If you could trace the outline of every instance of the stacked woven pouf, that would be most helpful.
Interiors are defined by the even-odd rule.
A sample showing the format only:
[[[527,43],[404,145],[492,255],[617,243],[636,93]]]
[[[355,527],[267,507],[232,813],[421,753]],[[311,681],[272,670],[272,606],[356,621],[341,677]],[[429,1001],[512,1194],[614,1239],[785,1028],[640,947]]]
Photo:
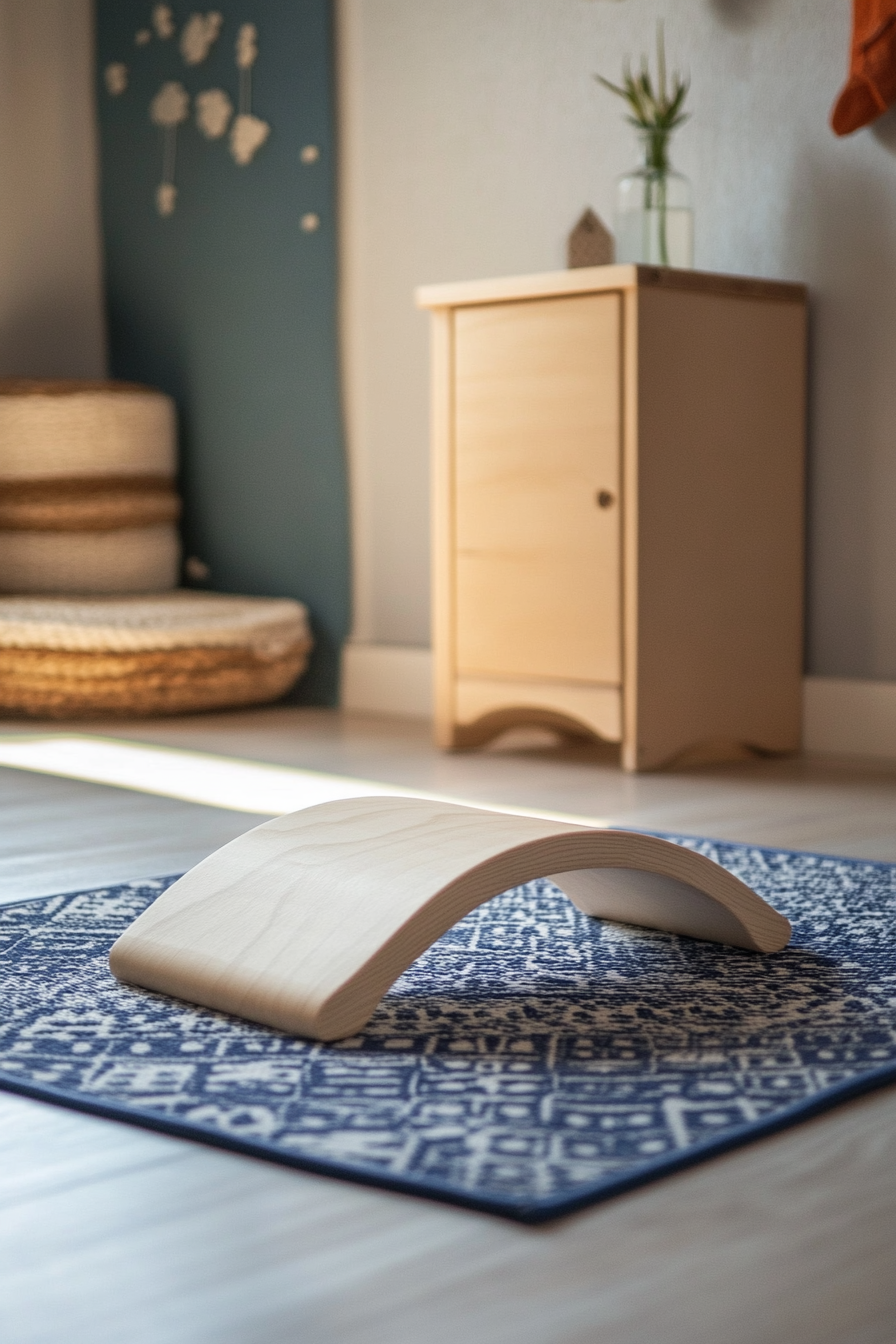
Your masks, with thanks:
[[[43,717],[177,713],[262,703],[282,696],[304,670],[312,643],[305,606],[292,600],[239,597],[177,589],[181,550],[176,525],[181,505],[175,488],[176,433],[173,403],[165,394],[132,383],[0,380],[0,594],[0,630],[0,711]]]

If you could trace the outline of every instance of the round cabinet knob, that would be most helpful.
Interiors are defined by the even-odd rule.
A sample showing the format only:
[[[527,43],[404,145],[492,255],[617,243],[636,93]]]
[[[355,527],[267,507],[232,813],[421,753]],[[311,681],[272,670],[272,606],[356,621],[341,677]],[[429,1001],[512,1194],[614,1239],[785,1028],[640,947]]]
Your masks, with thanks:
[[[608,509],[615,504],[615,495],[611,492],[607,490],[600,490],[596,495],[596,503],[602,509]]]

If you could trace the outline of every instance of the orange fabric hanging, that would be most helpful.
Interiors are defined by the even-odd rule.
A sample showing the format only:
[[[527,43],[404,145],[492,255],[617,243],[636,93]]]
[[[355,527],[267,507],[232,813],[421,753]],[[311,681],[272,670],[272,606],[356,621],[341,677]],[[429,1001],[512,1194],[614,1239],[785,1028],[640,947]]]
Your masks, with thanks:
[[[870,123],[896,102],[896,0],[853,0],[853,28],[849,77],[836,102],[831,115],[831,125],[837,135],[847,135]]]

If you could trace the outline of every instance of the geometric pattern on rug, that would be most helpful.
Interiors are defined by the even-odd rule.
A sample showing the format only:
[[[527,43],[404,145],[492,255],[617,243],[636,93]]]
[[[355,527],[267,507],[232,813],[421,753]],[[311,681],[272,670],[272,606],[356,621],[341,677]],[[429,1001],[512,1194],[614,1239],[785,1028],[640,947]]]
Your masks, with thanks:
[[[107,969],[107,952],[118,934],[175,879],[160,879],[23,902],[0,909],[3,1020],[0,1029],[0,1086],[298,1166],[536,1221],[571,1210],[772,1131],[896,1077],[896,869],[890,865],[668,836],[712,858],[739,876],[793,922],[791,946],[771,957],[587,917],[546,879],[515,888],[476,909],[431,947],[394,985],[361,1035],[331,1045],[308,1041],[118,983]]]

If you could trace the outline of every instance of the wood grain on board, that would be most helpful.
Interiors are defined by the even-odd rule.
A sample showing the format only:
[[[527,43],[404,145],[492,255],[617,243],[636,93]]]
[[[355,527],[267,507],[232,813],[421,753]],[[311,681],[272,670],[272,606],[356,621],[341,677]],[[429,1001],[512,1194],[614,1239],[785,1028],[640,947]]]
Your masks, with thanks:
[[[413,798],[364,797],[325,803],[269,821],[223,847],[170,887],[118,938],[109,955],[110,968],[119,979],[303,1036],[329,1041],[353,1035],[366,1024],[384,993],[423,951],[471,910],[501,892],[540,877],[551,877],[586,914],[634,923],[765,952],[781,950],[790,938],[790,924],[736,877],[704,856],[653,836],[602,830]]]
[[[459,675],[503,675],[618,685],[621,679],[619,482],[620,432],[619,294],[609,294],[463,309],[455,313],[454,528],[456,663]],[[601,494],[610,501],[605,508],[596,503]]]

